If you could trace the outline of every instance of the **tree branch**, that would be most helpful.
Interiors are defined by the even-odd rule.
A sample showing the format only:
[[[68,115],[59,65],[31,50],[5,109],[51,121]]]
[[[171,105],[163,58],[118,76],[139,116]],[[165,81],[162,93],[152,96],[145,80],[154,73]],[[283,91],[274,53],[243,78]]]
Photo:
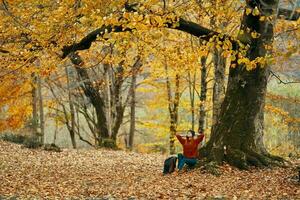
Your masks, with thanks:
[[[271,77],[275,77],[277,79],[279,84],[283,83],[281,84],[287,84],[300,83],[300,81],[285,81],[281,80],[280,76],[272,71],[270,69]]]
[[[82,50],[89,49],[91,46],[92,42],[94,42],[97,38],[98,37],[102,37],[107,31],[107,33],[116,32],[120,32],[131,31],[131,29],[127,29],[129,28],[123,30],[123,26],[113,26],[109,25],[107,26],[105,25],[91,32],[79,42],[68,46],[64,46],[62,50],[63,52],[62,58],[64,58],[68,56],[69,54],[78,50]]]
[[[117,26],[108,25],[108,26],[105,25],[91,32],[79,42],[68,46],[64,46],[62,50],[63,52],[62,58],[66,58],[69,54],[78,50],[82,50],[89,49],[91,46],[92,42],[96,41],[97,37],[101,37],[106,33],[117,32],[121,32],[132,31],[132,29],[131,28],[127,28],[121,25]],[[197,37],[201,37],[201,39],[205,40],[209,40],[212,36],[219,35],[219,33],[206,28],[199,25],[193,22],[185,20],[186,19],[181,18],[180,17],[178,22],[179,24],[178,26],[174,26],[175,22],[174,23],[170,23],[170,22],[165,23],[165,27],[168,28],[179,30],[190,34]],[[237,46],[237,42],[232,39],[230,39],[233,44],[234,50]],[[227,38],[231,38],[228,35]]]
[[[293,10],[286,9],[282,8],[280,8],[277,14],[277,17],[280,17],[286,20],[293,21],[297,21],[299,19],[300,13],[300,12]]]

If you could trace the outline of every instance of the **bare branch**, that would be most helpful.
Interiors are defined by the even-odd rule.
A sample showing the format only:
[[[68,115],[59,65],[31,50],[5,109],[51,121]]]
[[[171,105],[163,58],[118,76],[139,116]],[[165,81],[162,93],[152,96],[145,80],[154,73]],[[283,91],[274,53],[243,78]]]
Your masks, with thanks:
[[[299,12],[292,10],[280,8],[278,11],[277,17],[282,18],[286,20],[293,21],[297,21],[299,19],[300,13],[300,12]]]
[[[300,81],[285,81],[281,80],[280,75],[279,75],[274,72],[270,70],[271,76],[271,78],[274,77],[277,79],[279,84],[291,84],[300,83]]]

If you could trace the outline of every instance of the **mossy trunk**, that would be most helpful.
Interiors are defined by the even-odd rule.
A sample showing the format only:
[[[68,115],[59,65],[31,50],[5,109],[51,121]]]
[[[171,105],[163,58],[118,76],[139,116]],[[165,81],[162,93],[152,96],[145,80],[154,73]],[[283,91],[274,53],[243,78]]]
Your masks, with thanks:
[[[221,111],[217,120],[210,139],[206,146],[201,152],[210,159],[219,162],[226,161],[233,165],[243,169],[248,168],[249,165],[261,166],[268,165],[274,161],[273,157],[269,155],[264,146],[263,140],[264,122],[264,112],[265,98],[269,73],[269,68],[267,65],[257,64],[256,68],[248,71],[243,63],[236,62],[236,67],[230,69],[227,89],[225,97],[221,107]],[[239,40],[251,47],[247,50],[246,57],[251,61],[259,57],[265,57],[267,53],[266,45],[272,45],[273,33],[273,26],[271,21],[261,21],[260,18],[263,15],[267,17],[273,15],[278,5],[278,1],[266,1],[263,5],[255,1],[247,1],[247,7],[254,10],[256,6],[261,9],[259,15],[250,13],[249,15],[245,13],[242,22],[241,29],[245,33],[239,35]],[[261,35],[257,38],[251,37],[251,33],[247,33],[248,29]]]
[[[179,88],[180,86],[180,78],[179,74],[176,74],[175,78],[175,82],[174,95],[172,95],[171,84],[168,72],[168,67],[169,66],[165,65],[166,79],[166,83],[168,102],[169,100],[168,107],[170,119],[170,127],[169,144],[169,148],[170,154],[174,154],[175,152],[175,138],[177,130],[178,118],[178,111],[180,96]]]

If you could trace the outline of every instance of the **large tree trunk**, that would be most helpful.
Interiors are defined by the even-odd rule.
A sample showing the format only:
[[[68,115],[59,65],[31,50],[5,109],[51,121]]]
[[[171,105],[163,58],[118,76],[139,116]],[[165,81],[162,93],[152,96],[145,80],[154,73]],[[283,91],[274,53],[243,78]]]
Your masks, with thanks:
[[[213,96],[213,108],[212,127],[212,133],[214,128],[214,127],[218,118],[221,108],[221,105],[223,101],[225,93],[225,75],[226,63],[226,59],[221,55],[222,51],[220,50],[215,49],[214,56],[213,55],[214,65],[214,77]]]
[[[252,70],[247,70],[244,64],[240,64],[236,63],[236,68],[230,68],[228,85],[224,101],[222,105],[220,115],[210,139],[204,152],[212,160],[219,162],[226,160],[231,164],[241,168],[246,168],[250,165],[261,166],[271,164],[271,157],[267,152],[263,143],[264,114],[265,97],[269,72],[269,67],[258,64],[256,68]],[[245,33],[238,38],[245,43],[249,44],[250,48],[247,51],[246,57],[252,60],[259,57],[264,57],[267,52],[264,45],[271,45],[273,36],[273,27],[272,22],[264,21],[260,21],[260,15],[248,14],[244,13],[241,28]],[[247,8],[254,9],[256,5],[266,17],[274,14],[278,5],[278,1],[264,1],[264,4],[254,1],[247,1]],[[247,33],[247,28],[262,35],[258,38],[253,38],[250,33]]]

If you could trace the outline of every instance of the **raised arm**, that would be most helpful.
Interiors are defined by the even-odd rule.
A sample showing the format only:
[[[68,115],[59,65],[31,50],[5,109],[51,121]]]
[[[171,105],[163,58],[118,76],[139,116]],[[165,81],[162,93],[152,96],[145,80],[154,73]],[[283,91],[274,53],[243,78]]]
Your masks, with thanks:
[[[202,133],[199,134],[201,135],[198,135],[197,139],[195,141],[198,145],[203,139],[205,135]]]
[[[185,139],[184,139],[178,134],[176,134],[176,136],[180,143],[183,144],[185,143]]]

